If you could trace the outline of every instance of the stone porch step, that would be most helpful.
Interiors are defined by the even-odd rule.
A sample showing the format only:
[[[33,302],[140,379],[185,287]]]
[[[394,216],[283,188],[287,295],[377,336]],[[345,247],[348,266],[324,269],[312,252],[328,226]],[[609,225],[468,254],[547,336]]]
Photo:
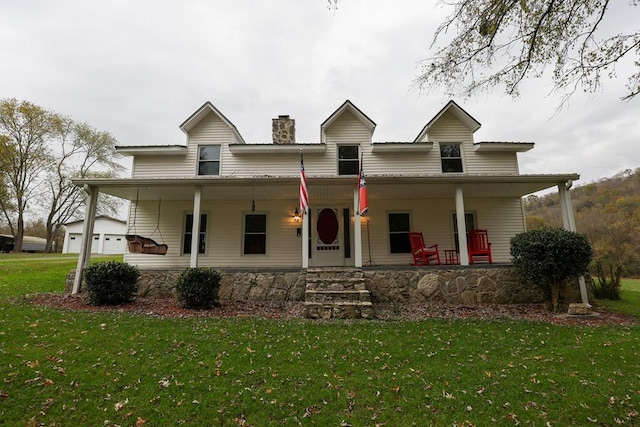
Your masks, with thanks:
[[[325,319],[336,318],[374,318],[374,312],[369,292],[366,288],[363,272],[358,268],[332,267],[330,268],[311,268],[307,270],[305,294],[305,316],[309,318]]]
[[[371,302],[369,291],[365,290],[313,290],[307,289],[305,293],[305,300],[308,302]]]
[[[335,301],[330,303],[314,302],[305,301],[304,305],[305,317],[313,319],[355,319],[359,318],[366,319],[370,319],[375,318],[375,312],[371,302],[339,302]]]

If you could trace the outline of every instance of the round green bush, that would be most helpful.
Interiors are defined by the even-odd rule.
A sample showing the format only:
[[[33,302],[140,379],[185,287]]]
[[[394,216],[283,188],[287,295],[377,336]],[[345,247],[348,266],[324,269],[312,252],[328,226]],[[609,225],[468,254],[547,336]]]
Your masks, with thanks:
[[[86,269],[84,276],[90,304],[95,305],[116,305],[131,302],[134,298],[136,294],[138,285],[137,282],[140,273],[137,267],[124,263],[112,261],[96,263]]]
[[[593,256],[593,252],[589,241],[586,235],[558,228],[545,228],[543,229],[533,230],[518,234],[511,239],[511,247],[510,251],[513,264],[523,280],[533,282],[540,286],[550,296],[553,310],[558,311],[559,297],[561,288],[565,279],[576,277],[586,273]]]
[[[176,289],[179,303],[185,308],[200,309],[205,309],[210,308],[218,302],[218,294],[221,275],[212,268],[202,267],[184,269],[177,282]]]

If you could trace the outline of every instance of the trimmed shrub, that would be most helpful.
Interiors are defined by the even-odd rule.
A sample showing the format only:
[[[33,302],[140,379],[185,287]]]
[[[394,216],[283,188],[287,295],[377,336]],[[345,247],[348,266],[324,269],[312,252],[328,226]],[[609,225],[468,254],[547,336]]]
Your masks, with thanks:
[[[131,302],[134,298],[136,294],[138,285],[137,282],[140,273],[137,267],[124,263],[112,261],[96,263],[86,269],[84,276],[90,304],[95,305],[116,305]]]
[[[563,289],[565,279],[576,277],[587,273],[589,264],[593,257],[593,252],[588,239],[585,235],[558,228],[544,228],[546,229],[533,230],[518,234],[511,239],[511,255],[514,266],[524,281],[530,281],[542,287],[551,301],[551,307],[554,311],[558,312],[560,294]]]
[[[186,308],[199,309],[205,309],[210,308],[218,302],[218,296],[221,274],[211,268],[203,267],[197,267],[195,268],[186,268],[181,274],[176,285],[177,294],[180,305]]]

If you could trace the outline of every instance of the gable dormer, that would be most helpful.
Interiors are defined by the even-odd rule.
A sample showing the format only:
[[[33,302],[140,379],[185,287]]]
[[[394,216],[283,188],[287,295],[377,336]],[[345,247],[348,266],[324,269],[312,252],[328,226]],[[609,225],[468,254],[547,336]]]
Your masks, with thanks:
[[[481,126],[479,122],[452,100],[450,100],[422,129],[413,142],[428,142],[434,139],[449,135],[454,138],[466,137],[466,140],[474,134]]]
[[[321,124],[321,142],[326,143],[327,134],[333,126],[353,126],[356,121],[367,131],[368,138],[370,141],[376,126],[376,123],[372,120],[352,103],[350,100],[347,100]]]
[[[350,175],[357,175],[359,168],[359,160],[363,152],[368,151],[371,145],[372,137],[376,124],[350,101],[348,99],[321,124],[321,142],[326,144],[329,157],[335,159],[335,174],[339,176]]]

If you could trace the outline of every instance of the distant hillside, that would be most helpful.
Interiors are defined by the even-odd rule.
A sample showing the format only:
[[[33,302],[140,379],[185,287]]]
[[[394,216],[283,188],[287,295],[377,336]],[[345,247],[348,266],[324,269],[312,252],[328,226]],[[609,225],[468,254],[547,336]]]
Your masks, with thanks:
[[[625,276],[640,276],[640,167],[634,171],[627,170],[609,178],[604,178],[595,182],[573,188],[570,192],[578,232],[587,234],[591,241],[597,257],[603,261],[623,265]],[[530,195],[525,201],[525,211],[528,230],[552,226],[561,228],[562,224],[558,193],[539,197]]]

